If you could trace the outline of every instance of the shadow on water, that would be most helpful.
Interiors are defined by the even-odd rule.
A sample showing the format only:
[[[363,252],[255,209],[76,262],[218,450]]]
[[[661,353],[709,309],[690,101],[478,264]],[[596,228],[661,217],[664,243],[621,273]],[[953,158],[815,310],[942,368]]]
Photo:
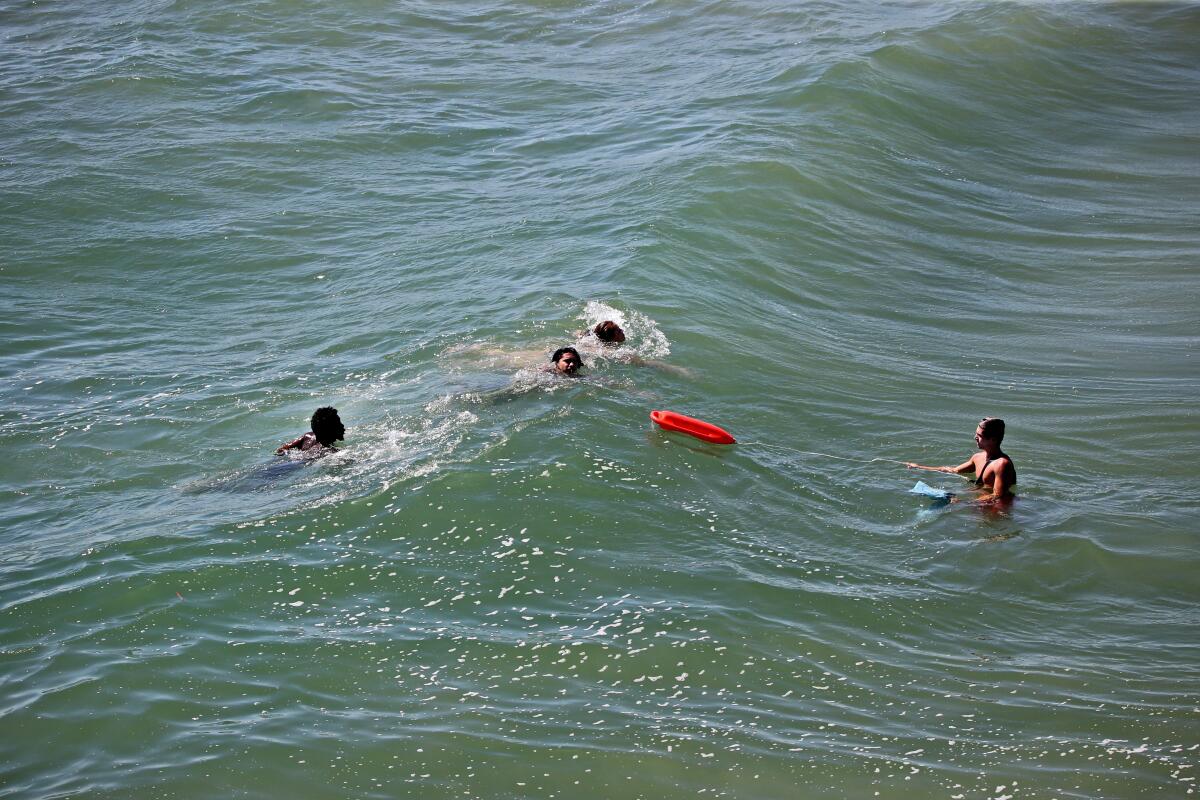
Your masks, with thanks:
[[[1019,529],[1011,531],[1007,531],[988,535],[983,537],[978,540],[977,544],[987,544],[1003,542],[1023,535],[1023,531]]]
[[[704,442],[684,434],[659,430],[651,430],[646,433],[647,440],[653,447],[664,448],[670,445],[678,445],[694,452],[722,459],[727,458],[736,451],[728,445],[721,445]]]

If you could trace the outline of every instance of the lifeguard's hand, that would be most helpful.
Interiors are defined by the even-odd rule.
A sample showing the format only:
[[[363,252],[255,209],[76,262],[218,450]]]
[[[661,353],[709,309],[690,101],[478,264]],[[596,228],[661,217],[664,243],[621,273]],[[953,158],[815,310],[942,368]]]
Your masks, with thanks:
[[[912,462],[902,462],[908,469],[920,469],[950,474],[954,474],[954,468],[943,466],[928,466]]]

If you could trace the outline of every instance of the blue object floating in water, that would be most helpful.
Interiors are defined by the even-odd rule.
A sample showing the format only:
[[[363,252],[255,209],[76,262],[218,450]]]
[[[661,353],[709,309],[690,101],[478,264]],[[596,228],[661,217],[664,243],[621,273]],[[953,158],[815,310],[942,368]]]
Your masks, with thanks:
[[[936,488],[928,485],[922,481],[917,481],[913,488],[908,491],[912,493],[942,500],[949,500],[954,494],[946,490]]]

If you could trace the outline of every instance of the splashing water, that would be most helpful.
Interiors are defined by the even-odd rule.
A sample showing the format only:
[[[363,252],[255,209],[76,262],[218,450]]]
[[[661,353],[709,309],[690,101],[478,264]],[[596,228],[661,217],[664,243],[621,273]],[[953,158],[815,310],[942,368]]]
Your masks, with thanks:
[[[589,300],[578,318],[583,319],[587,330],[592,330],[599,323],[609,319],[615,322],[626,332],[626,342],[619,348],[605,347],[593,337],[586,336],[580,341],[592,358],[605,358],[620,361],[628,361],[636,359],[664,359],[671,353],[670,342],[655,320],[636,310],[623,311],[602,301]]]

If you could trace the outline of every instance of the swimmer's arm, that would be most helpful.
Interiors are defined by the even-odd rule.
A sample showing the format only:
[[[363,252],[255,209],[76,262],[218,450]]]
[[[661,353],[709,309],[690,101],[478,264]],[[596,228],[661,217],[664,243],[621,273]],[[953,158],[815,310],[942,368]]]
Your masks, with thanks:
[[[303,444],[308,434],[305,434],[293,441],[279,447],[275,452],[277,455],[293,449],[302,449]]]
[[[633,356],[630,360],[630,364],[638,366],[649,366],[670,374],[691,379],[694,378],[694,373],[690,370],[686,368],[673,365],[660,361],[643,359],[638,356]]]

